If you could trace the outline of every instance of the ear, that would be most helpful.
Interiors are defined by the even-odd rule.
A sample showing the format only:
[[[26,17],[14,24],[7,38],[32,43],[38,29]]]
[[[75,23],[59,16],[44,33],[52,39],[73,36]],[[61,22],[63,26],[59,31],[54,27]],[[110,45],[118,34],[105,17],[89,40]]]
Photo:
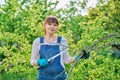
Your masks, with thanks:
[[[60,29],[60,25],[59,24],[57,29]]]
[[[42,23],[43,27],[45,26],[45,22]]]
[[[46,34],[45,26],[45,22],[43,22],[42,25],[43,25],[44,35]]]

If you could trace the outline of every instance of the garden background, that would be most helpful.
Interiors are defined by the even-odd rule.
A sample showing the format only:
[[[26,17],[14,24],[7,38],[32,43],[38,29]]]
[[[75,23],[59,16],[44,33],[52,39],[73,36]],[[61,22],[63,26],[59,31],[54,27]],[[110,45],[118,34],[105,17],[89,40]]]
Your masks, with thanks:
[[[86,9],[87,4],[90,0],[82,0],[84,1],[77,0],[73,0],[69,1],[69,5],[66,6],[66,8],[62,8],[56,9],[56,7],[59,2],[59,0],[57,0],[53,2],[46,0],[4,0],[6,4],[0,4],[0,80],[36,80],[37,76],[37,67],[33,67],[30,63],[31,50],[33,41],[34,39],[43,35],[43,29],[42,24],[46,16],[50,15],[54,15],[58,17],[60,22],[60,29],[56,34],[64,36],[67,39],[69,47],[69,52],[71,56],[74,56],[80,52],[78,51],[85,49],[90,46],[96,41],[106,35],[112,34],[115,33],[119,36],[115,37],[111,37],[102,42],[101,42],[96,46],[104,46],[105,43],[114,44],[120,44],[120,36],[119,38],[120,32],[120,0],[97,0],[96,6],[94,7],[87,7],[88,14],[84,15],[81,14],[82,10]],[[115,54],[119,53],[112,50],[112,46],[108,46],[103,48],[99,50],[96,50],[97,48],[91,52],[90,58],[85,60],[81,59],[77,65],[76,65],[71,74],[69,79],[72,80],[119,80],[120,78],[120,56]],[[66,71],[67,73],[72,65],[72,64],[68,65],[64,65],[66,66]]]

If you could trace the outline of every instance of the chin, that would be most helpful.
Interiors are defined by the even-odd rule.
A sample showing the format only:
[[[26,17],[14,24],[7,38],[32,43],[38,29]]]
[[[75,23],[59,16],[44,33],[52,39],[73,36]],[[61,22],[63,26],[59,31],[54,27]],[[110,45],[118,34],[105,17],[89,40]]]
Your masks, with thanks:
[[[53,32],[49,32],[50,33],[47,33],[51,35],[55,33]]]
[[[55,32],[56,31],[51,31],[50,34],[54,34]]]

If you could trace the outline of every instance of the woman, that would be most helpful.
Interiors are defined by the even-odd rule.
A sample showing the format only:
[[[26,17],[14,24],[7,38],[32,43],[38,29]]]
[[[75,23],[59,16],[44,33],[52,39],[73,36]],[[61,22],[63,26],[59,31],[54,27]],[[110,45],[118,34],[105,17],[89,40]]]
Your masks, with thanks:
[[[66,39],[64,37],[55,35],[55,32],[57,32],[59,28],[59,24],[58,19],[54,16],[48,16],[45,20],[44,24],[43,24],[45,35],[42,36],[44,37],[36,38],[34,41],[32,46],[31,63],[32,65],[36,66],[40,66],[39,70],[38,71],[38,80],[65,80],[66,76],[65,71],[64,73],[65,66],[64,68],[64,63],[66,63],[66,64],[74,62],[78,57],[79,56],[74,57],[70,57],[68,51],[67,47],[68,47]],[[52,57],[61,52],[63,51],[66,50],[64,53],[59,56],[55,58],[54,58],[49,64],[47,60]],[[39,59],[38,57],[39,55]]]

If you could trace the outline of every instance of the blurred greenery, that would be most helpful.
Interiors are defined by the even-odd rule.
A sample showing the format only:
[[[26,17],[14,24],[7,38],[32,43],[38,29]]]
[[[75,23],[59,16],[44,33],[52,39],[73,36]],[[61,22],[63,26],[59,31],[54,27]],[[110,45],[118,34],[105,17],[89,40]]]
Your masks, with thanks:
[[[119,0],[98,0],[98,2],[95,8],[89,7],[88,10],[88,14],[83,16],[80,13],[83,8],[84,10],[86,6],[86,5],[89,0],[83,0],[85,1],[81,2],[78,0],[74,1],[70,1],[70,4],[65,9],[61,8],[59,9],[55,9],[59,1],[53,2],[48,2],[48,0],[4,0],[6,1],[4,5],[0,5],[0,80],[36,80],[37,76],[37,72],[36,67],[34,67],[30,64],[31,48],[34,39],[43,35],[43,29],[42,24],[46,16],[50,15],[54,15],[58,17],[60,22],[60,26],[61,26],[59,30],[56,34],[63,36],[67,39],[69,47],[69,52],[71,56],[73,56],[79,53],[73,54],[73,53],[78,50],[83,49],[91,45],[100,38],[105,35],[113,33],[118,33],[119,36],[120,34],[120,2]],[[75,80],[119,80],[120,78],[120,59],[115,57],[112,57],[111,52],[112,54],[111,46],[107,47],[105,47],[105,48],[98,51],[93,51],[88,60],[81,60],[74,69],[72,73],[71,74],[70,79]],[[106,43],[120,43],[120,37],[114,38],[116,37],[114,37],[104,41],[97,45],[98,46],[104,45]],[[66,71],[68,72],[72,64],[68,65],[66,65]],[[78,10],[75,6],[77,5],[82,9]]]

